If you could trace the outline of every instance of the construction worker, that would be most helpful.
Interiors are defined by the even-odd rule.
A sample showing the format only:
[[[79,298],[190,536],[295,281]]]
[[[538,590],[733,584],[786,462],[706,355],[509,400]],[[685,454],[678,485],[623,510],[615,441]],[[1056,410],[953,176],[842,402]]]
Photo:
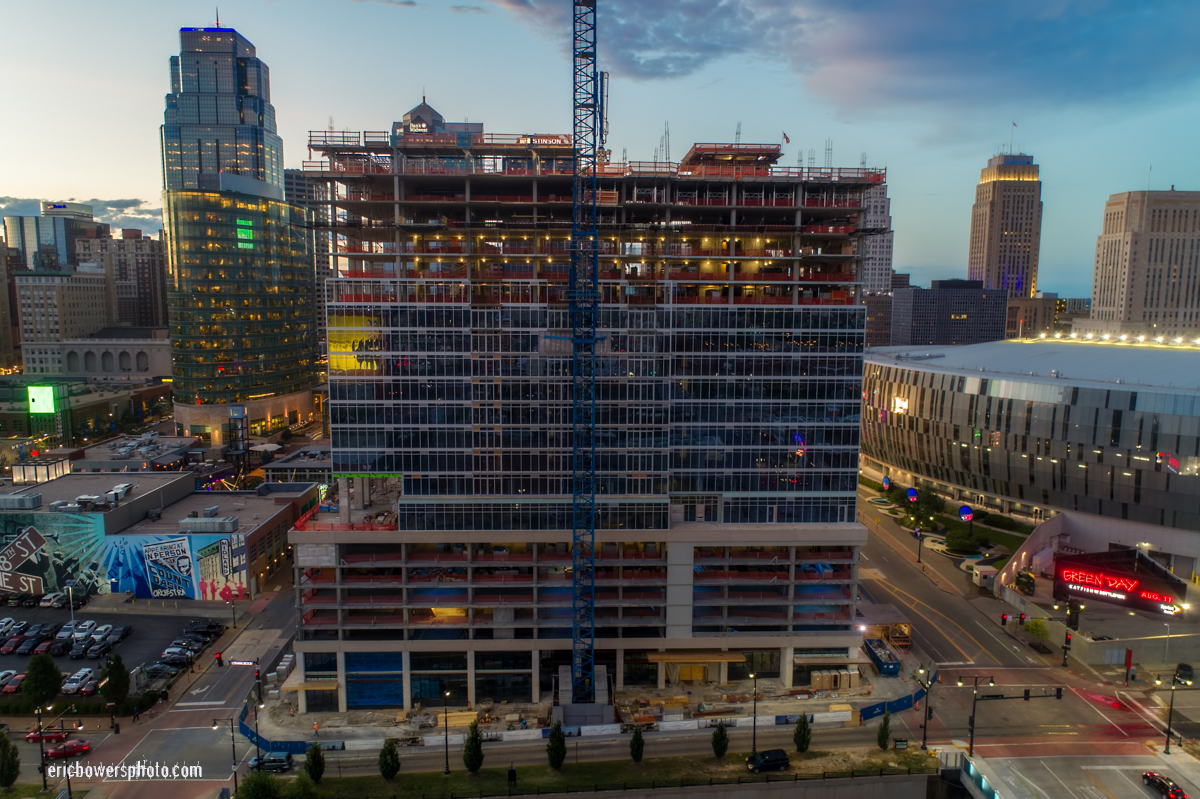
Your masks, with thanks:
[[[314,736],[320,737],[319,736],[319,730],[318,723],[314,722],[313,726],[314,732]]]

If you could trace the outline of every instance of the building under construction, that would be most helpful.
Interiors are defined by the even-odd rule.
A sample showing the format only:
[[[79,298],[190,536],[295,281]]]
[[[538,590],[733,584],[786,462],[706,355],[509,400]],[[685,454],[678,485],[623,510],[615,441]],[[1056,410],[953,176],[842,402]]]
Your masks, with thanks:
[[[533,701],[571,686],[571,333],[567,294],[572,216],[572,137],[564,135],[484,133],[482,124],[448,123],[424,101],[386,132],[311,132],[306,164],[335,269],[327,306],[331,428],[340,506],[311,513],[292,530],[303,624],[297,643],[301,710],[398,707],[424,702]],[[597,367],[596,692],[599,702],[616,690],[694,680],[725,682],[756,675],[807,685],[809,671],[856,662],[862,637],[854,627],[858,555],[867,533],[855,520],[864,318],[859,277],[864,192],[886,180],[882,169],[782,168],[778,144],[695,144],[680,162],[603,163],[599,177],[600,297]]]

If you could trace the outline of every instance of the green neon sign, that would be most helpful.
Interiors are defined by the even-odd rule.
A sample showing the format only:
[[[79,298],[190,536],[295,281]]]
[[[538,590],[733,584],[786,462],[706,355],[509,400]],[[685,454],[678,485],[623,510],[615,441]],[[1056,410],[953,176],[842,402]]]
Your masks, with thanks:
[[[29,413],[34,414],[53,414],[55,410],[54,388],[50,386],[28,386],[28,405]]]

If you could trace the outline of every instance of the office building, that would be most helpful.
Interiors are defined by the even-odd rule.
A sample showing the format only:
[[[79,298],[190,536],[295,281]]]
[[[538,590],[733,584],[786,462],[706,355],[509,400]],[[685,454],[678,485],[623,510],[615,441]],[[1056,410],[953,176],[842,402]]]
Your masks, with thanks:
[[[1022,154],[1001,154],[990,159],[986,168],[982,170],[972,211],[968,264],[968,279],[982,282],[984,289],[1005,291],[1012,298],[1032,298],[1036,295],[1042,214],[1041,187],[1038,167],[1031,156]]]
[[[1200,241],[1200,192],[1175,190],[1166,191],[1136,191],[1110,195],[1105,206],[1101,233],[1097,238],[1090,314],[1088,320],[1076,320],[1074,330],[1082,334],[1156,338],[1191,340],[1200,336],[1200,257],[1197,252]]]
[[[18,298],[22,347],[85,337],[109,325],[109,304],[106,278],[102,270],[91,270],[85,265],[75,272],[39,271],[17,273],[15,280]]]
[[[78,265],[77,247],[80,239],[109,238],[110,225],[92,220],[92,206],[75,203],[43,202],[40,216],[11,216],[3,218],[5,240],[9,248],[15,249],[22,269],[27,270],[62,271]]]
[[[229,27],[181,30],[181,56],[171,58],[172,93],[168,95],[162,129],[165,239],[170,271],[168,296],[174,377],[175,420],[179,433],[199,436],[214,445],[245,444],[244,436],[266,434],[313,417],[313,389],[317,382],[313,273],[306,211],[283,201],[282,143],[275,131],[275,113],[269,101],[269,71],[246,39]]]
[[[864,294],[879,294],[891,291],[893,234],[890,211],[890,200],[887,195],[887,185],[882,185],[869,188],[864,194],[863,201],[864,231],[880,231],[863,238],[862,275],[862,290]]]
[[[124,324],[136,327],[163,327],[167,325],[167,290],[165,249],[161,240],[142,235],[142,231],[130,228],[122,229],[120,238],[81,239],[76,243],[79,263],[101,263],[109,282],[110,300],[112,304],[110,324]]]
[[[907,288],[911,286],[911,275],[908,273],[897,273],[893,271],[890,277],[890,290],[893,291],[900,288]]]
[[[1038,292],[1037,296],[1032,298],[1009,298],[1007,312],[1005,338],[1031,338],[1054,333],[1058,302],[1057,294],[1053,293]]]
[[[314,283],[316,294],[314,302],[315,329],[320,352],[326,355],[326,320],[324,311],[328,298],[326,285],[329,278],[334,276],[331,266],[329,227],[324,216],[328,208],[328,203],[317,202],[316,186],[302,169],[285,169],[285,200],[292,205],[306,208],[312,220],[312,236],[310,240],[310,249],[313,255]]]
[[[1005,339],[1008,296],[1005,292],[985,289],[980,281],[954,280],[932,281],[929,289],[914,287],[893,290],[891,316],[891,345],[896,346],[967,344]]]
[[[891,333],[893,297],[889,292],[885,294],[874,294],[863,296],[863,303],[866,309],[865,320],[865,346],[870,347],[878,347],[891,346]]]
[[[1015,568],[1026,568],[1040,550],[1068,545],[1078,552],[1137,546],[1187,580],[1200,570],[1200,423],[1200,391],[1194,366],[1199,353],[1194,345],[1103,342],[1051,338],[926,349],[873,351],[865,357],[862,464],[865,476],[905,486],[930,486],[954,502],[1039,521],[1052,517],[1013,558],[1014,569],[1006,568],[1002,582],[1012,582]]]
[[[66,338],[57,342],[37,342],[24,345],[25,373],[78,377],[100,382],[142,382],[154,379],[171,379],[172,368],[168,328],[109,327],[81,338]]]
[[[566,299],[572,191],[571,136],[494,134],[456,129],[423,102],[389,133],[310,133],[310,178],[325,184],[336,249],[328,321],[333,473],[339,477],[339,511],[320,510],[293,530],[302,625],[297,644],[303,709],[427,704],[451,690],[453,704],[489,699],[527,702],[548,694],[571,657],[571,354]],[[858,655],[856,567],[866,531],[855,522],[856,445],[863,324],[859,279],[863,193],[886,177],[881,170],[778,167],[778,145],[695,144],[679,163],[609,163],[599,184],[601,232],[598,386],[597,662],[612,678],[604,690],[673,684],[681,679],[738,680],[751,673],[804,685],[817,664],[850,664]]]

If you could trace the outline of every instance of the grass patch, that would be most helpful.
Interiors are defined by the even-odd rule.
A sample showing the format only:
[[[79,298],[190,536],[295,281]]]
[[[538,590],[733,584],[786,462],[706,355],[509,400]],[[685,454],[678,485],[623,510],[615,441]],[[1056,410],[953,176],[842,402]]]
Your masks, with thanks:
[[[1027,536],[992,529],[986,524],[974,523],[975,534],[984,533],[991,543],[1007,547],[1011,552],[1015,552],[1025,541]],[[946,527],[947,532],[954,530],[966,533],[971,525],[951,516],[939,516],[938,521]],[[1005,518],[988,515],[989,524],[994,518]]]
[[[721,762],[709,755],[646,759],[638,766],[629,761],[570,762],[575,750],[570,747],[568,759],[559,773],[546,766],[517,766],[517,793],[570,789],[590,789],[594,786],[636,786],[684,780],[694,784],[711,779],[724,780],[750,777],[743,763],[749,752],[728,754]],[[473,778],[464,771],[460,761],[451,765],[456,768],[448,778],[441,771],[401,774],[392,782],[386,782],[380,776],[333,778],[327,775],[317,787],[317,796],[330,799],[359,799],[364,796],[456,795],[503,794],[507,793],[507,766],[501,760],[495,768],[484,768]],[[802,755],[789,750],[792,766],[788,772],[810,775],[839,772],[878,770],[936,769],[936,762],[918,750],[882,752],[873,746],[835,752],[812,750]],[[647,748],[652,749],[654,741],[647,741]],[[778,771],[771,776],[782,776]]]
[[[41,791],[40,784],[14,784],[8,791],[0,789],[0,796],[4,799],[32,799],[36,797],[57,797],[58,787],[52,787],[46,792]],[[72,793],[77,799],[81,799],[87,794],[86,790],[73,789]]]
[[[860,475],[858,478],[858,483],[869,489],[882,493],[884,492],[884,486],[880,483]]]

